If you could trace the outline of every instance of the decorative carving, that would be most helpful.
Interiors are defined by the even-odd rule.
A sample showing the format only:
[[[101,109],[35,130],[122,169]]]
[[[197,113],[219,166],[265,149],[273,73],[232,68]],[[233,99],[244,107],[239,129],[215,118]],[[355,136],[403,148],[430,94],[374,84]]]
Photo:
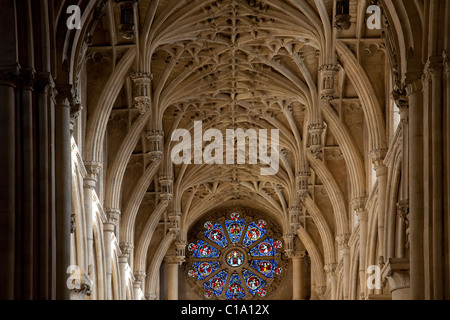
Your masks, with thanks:
[[[120,6],[120,33],[123,38],[129,40],[133,39],[135,36],[135,11],[134,7],[138,0],[115,0]]]
[[[131,78],[135,85],[135,91],[134,95],[135,107],[139,110],[141,114],[144,114],[148,108],[150,108],[151,101],[150,96],[150,83],[152,79],[152,75],[144,72],[136,72],[131,75]]]
[[[111,208],[105,208],[105,209],[107,216],[107,223],[117,226],[121,213],[119,209]]]
[[[300,199],[301,202],[303,203],[308,195],[309,181],[310,176],[311,176],[310,172],[304,171],[297,173],[296,178],[297,178],[298,188],[298,195]]]
[[[302,208],[298,206],[294,207],[291,207],[288,209],[291,232],[296,233],[300,225],[300,221],[299,218],[301,214],[302,210]]]
[[[391,293],[397,290],[409,288],[410,286],[410,278],[409,269],[410,271],[409,260],[406,258],[390,258],[382,270],[383,283],[386,283],[386,280],[389,281],[389,285]]]
[[[161,176],[160,178],[159,176],[159,181],[161,189],[160,192],[161,192],[160,197],[163,200],[169,201],[172,200],[173,191],[173,178],[170,176]]]
[[[337,0],[336,5],[335,28],[339,30],[346,30],[350,29],[351,25],[351,21],[350,8],[350,1],[348,0]]]
[[[135,283],[138,283],[140,286],[145,279],[146,275],[147,274],[143,271],[138,271],[140,270],[136,271],[133,274],[135,278]]]
[[[319,159],[323,151],[322,136],[322,135],[326,127],[324,123],[315,123],[317,124],[312,124],[308,125],[308,131],[310,135],[310,148],[312,155],[313,153],[314,158]]]
[[[75,233],[76,229],[76,213],[72,212],[71,214],[70,221],[70,233]]]
[[[15,87],[17,84],[18,79],[20,71],[20,67],[17,63],[17,65],[13,65],[5,68],[6,69],[0,70],[0,84],[3,85],[9,85]]]

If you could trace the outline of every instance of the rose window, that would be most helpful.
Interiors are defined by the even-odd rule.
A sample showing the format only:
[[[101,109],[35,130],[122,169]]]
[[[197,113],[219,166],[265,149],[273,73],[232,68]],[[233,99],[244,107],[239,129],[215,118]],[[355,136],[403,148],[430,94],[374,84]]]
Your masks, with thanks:
[[[225,299],[229,300],[258,299],[266,297],[273,289],[273,284],[278,283],[287,265],[281,256],[282,242],[275,237],[280,236],[279,232],[275,235],[274,229],[279,229],[272,224],[269,229],[266,219],[254,219],[250,216],[243,217],[238,212],[234,212],[229,215],[204,222],[201,227],[197,227],[197,232],[191,239],[188,249],[186,269],[189,281],[197,293],[207,299]]]

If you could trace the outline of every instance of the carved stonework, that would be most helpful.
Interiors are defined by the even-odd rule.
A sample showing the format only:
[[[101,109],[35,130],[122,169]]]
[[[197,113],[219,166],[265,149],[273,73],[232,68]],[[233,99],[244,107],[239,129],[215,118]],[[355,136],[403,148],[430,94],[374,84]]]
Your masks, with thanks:
[[[299,219],[302,212],[302,208],[298,206],[294,207],[290,207],[288,210],[289,216],[289,220],[291,231],[291,232],[296,233],[300,225],[300,221]]]
[[[324,123],[318,123],[314,124],[308,125],[308,130],[310,137],[310,150],[313,155],[316,159],[320,158],[321,155],[323,151],[322,135],[326,127]]]
[[[70,219],[70,233],[75,233],[76,229],[76,213],[72,212]]]
[[[298,185],[298,195],[302,204],[305,200],[308,195],[309,185],[309,178],[311,177],[311,173],[306,171],[303,171],[296,174],[296,177]]]
[[[115,0],[120,6],[120,35],[125,39],[130,40],[135,37],[135,31],[136,27],[135,22],[135,11],[134,7],[138,0]]]
[[[350,11],[350,1],[348,0],[337,0],[336,5],[335,28],[339,30],[349,30],[351,26],[351,17],[349,13]]]
[[[162,142],[164,137],[164,133],[161,131],[154,130],[146,132],[146,137],[149,141],[150,146],[148,154],[149,154],[151,160],[154,161],[160,161],[162,157]]]
[[[382,270],[382,275],[383,283],[386,283],[386,281],[389,281],[389,287],[391,293],[397,290],[405,289],[410,288],[410,278],[409,269],[410,271],[409,260],[406,258],[390,258],[388,262],[384,266]]]
[[[150,106],[151,102],[150,97],[150,84],[152,77],[150,74],[142,72],[136,72],[131,75],[131,78],[134,83],[135,87],[135,91],[134,96],[135,107],[139,110],[141,114],[144,114]]]
[[[169,201],[172,200],[173,190],[173,178],[169,176],[162,176],[159,178],[160,190],[160,198],[163,200]]]

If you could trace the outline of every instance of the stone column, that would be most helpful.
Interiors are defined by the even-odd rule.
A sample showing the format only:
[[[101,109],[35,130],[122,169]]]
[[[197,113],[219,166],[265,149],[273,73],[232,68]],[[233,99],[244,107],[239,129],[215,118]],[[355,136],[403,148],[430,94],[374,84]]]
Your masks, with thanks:
[[[306,256],[306,252],[304,251],[296,251],[298,252],[294,252],[291,256],[293,268],[293,300],[303,300],[305,299],[303,289],[304,280],[303,267],[303,261]]]
[[[336,240],[338,243],[339,252],[340,258],[343,262],[343,292],[344,300],[350,300],[350,249],[348,245],[349,240],[351,235],[349,234],[341,234],[337,236]]]
[[[112,254],[112,241],[116,225],[117,225],[120,214],[120,211],[117,209],[112,209],[108,208],[106,211],[107,216],[107,220],[103,227],[104,235],[105,246],[106,280],[106,300],[113,300],[112,287],[112,265],[113,261]]]
[[[409,100],[409,183],[410,216],[409,218],[410,224],[410,264],[411,286],[411,299],[416,300],[423,300],[425,291],[424,276],[424,250],[423,243],[424,239],[423,235],[424,231],[424,181],[423,176],[424,172],[423,153],[423,118],[424,114],[423,107],[423,86],[421,78],[413,80],[407,79],[407,92]]]
[[[70,264],[70,223],[72,195],[72,173],[70,120],[70,102],[73,98],[74,92],[71,85],[62,85],[57,87],[58,94],[56,98],[55,115],[55,190],[56,212],[56,298],[59,300],[69,300],[70,296],[69,291],[66,285],[67,276],[66,271]]]
[[[167,265],[168,275],[168,300],[178,300],[178,266],[182,263],[181,258],[175,255],[171,255],[173,256],[167,256],[165,257],[165,261]]]
[[[336,272],[335,272],[337,265],[337,263],[329,263],[324,266],[324,269],[327,275],[329,286],[331,290],[331,300],[336,300],[337,298],[337,293],[336,291],[337,287],[337,283]]]
[[[141,300],[140,294],[142,291],[142,295],[144,295],[142,288],[145,281],[146,273],[143,271],[135,271],[134,274],[135,280],[133,284],[134,294],[134,299],[137,300]]]
[[[384,229],[385,217],[386,198],[387,178],[388,170],[383,161],[387,153],[387,150],[383,149],[372,151],[369,156],[372,160],[376,174],[378,185],[377,213],[378,229],[378,239],[380,254],[378,260],[383,264],[385,253]]]
[[[126,300],[126,290],[128,282],[127,275],[127,266],[129,263],[130,255],[132,254],[133,250],[133,245],[130,243],[120,243],[121,252],[122,252],[121,256],[119,258],[119,265],[121,277],[121,298],[122,300]]]
[[[84,270],[91,270],[93,265],[93,211],[94,195],[93,195],[96,185],[97,180],[101,170],[101,166],[98,162],[86,161],[85,166],[87,173],[87,175],[84,180],[83,190],[84,202],[85,221],[86,225],[85,234],[85,238],[87,249]]]
[[[443,117],[442,80],[443,62],[442,57],[430,57],[427,66],[428,75],[431,79],[431,93],[432,97],[431,104],[431,159],[432,193],[431,197],[432,203],[431,211],[432,233],[432,251],[433,295],[433,299],[440,300],[444,299],[444,250],[443,243],[444,237],[443,232],[444,228],[443,199],[443,186],[444,188],[443,173],[444,158],[443,149]]]
[[[366,205],[367,198],[360,198],[353,200],[352,205],[356,213],[358,219],[359,225],[359,267],[360,287],[360,291],[361,299],[364,299],[368,295],[366,281],[366,269],[367,271],[366,262],[366,258],[368,238],[368,214],[365,207]]]
[[[15,82],[18,72],[18,68],[14,67],[9,70],[0,70],[0,101],[2,101],[2,106],[0,109],[0,135],[2,138],[0,145],[0,184],[0,192],[2,196],[0,198],[0,224],[3,230],[0,234],[0,243],[2,243],[2,250],[0,250],[0,269],[3,269],[0,273],[0,283],[2,283],[2,290],[0,290],[0,300],[10,300],[14,299],[14,268],[15,234],[15,175],[16,171],[15,142]]]

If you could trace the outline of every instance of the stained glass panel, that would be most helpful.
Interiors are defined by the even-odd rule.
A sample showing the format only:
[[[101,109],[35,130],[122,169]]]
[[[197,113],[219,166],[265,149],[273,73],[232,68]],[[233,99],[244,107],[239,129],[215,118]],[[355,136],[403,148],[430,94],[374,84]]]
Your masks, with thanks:
[[[207,292],[212,291],[216,296],[220,296],[222,294],[227,278],[228,274],[228,270],[225,269],[217,274],[204,284],[204,287]]]
[[[245,225],[245,221],[244,219],[241,219],[237,220],[227,220],[225,223],[230,239],[230,241],[234,244],[238,243],[240,239],[244,229]]]
[[[278,264],[276,260],[255,260],[253,261],[252,261],[250,266],[265,276],[269,278],[273,278],[275,273],[275,269],[277,272],[281,273],[281,268],[277,270]]]
[[[243,269],[243,274],[248,290],[251,295],[254,295],[258,293],[258,291],[267,286],[267,283],[262,279],[254,274],[254,273],[247,269]]]
[[[245,292],[241,281],[239,276],[237,272],[234,272],[231,277],[229,285],[226,294],[226,299],[231,300],[237,300],[244,299],[245,295]]]
[[[277,248],[274,244],[274,242],[273,238],[267,238],[267,239],[263,241],[252,249],[250,252],[251,255],[254,256],[260,257],[273,256],[277,254]]]
[[[220,255],[220,251],[208,244],[204,241],[202,240],[198,240],[194,250],[193,257],[198,258],[218,258]]]
[[[251,246],[253,243],[257,241],[267,233],[267,229],[266,231],[263,227],[258,226],[255,222],[251,222],[248,227],[247,230],[245,237],[243,241],[243,246],[247,247]]]
[[[215,223],[212,228],[207,229],[204,233],[205,237],[219,245],[219,246],[223,248],[227,247],[227,241],[222,227],[219,223]]]
[[[203,280],[215,271],[221,266],[221,262],[195,262],[197,263],[193,263],[193,267],[196,272],[197,280]]]

